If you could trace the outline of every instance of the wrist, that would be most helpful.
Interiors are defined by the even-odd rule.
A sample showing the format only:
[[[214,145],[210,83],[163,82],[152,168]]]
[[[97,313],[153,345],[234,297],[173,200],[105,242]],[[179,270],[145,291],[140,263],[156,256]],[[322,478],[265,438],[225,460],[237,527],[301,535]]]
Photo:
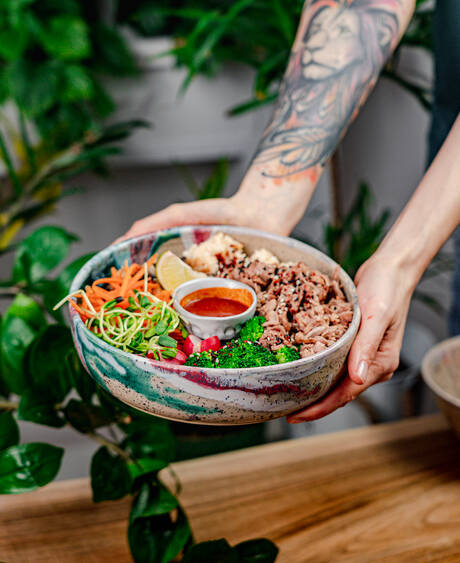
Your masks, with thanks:
[[[412,294],[425,269],[425,262],[419,248],[410,241],[406,243],[401,243],[387,236],[382,243],[371,259],[380,263],[384,269],[387,269],[390,274],[395,276],[399,279],[401,284]]]
[[[358,296],[360,305],[362,310],[366,310],[368,302],[374,303],[373,307],[378,307],[386,313],[397,310],[401,311],[408,307],[417,283],[415,277],[406,271],[402,263],[394,256],[388,256],[377,251],[359,268],[354,280],[358,290]]]
[[[295,225],[288,220],[282,210],[274,208],[271,201],[268,201],[262,197],[257,197],[253,194],[239,191],[229,199],[233,210],[234,220],[234,224],[242,226],[247,226],[285,236],[289,235]]]
[[[259,166],[253,164],[248,170],[237,193],[231,199],[233,205],[237,206],[239,216],[245,225],[252,226],[267,231],[286,236],[290,234],[303,215],[312,195],[320,173],[316,171],[306,174],[299,174],[294,177],[273,178],[265,175]]]

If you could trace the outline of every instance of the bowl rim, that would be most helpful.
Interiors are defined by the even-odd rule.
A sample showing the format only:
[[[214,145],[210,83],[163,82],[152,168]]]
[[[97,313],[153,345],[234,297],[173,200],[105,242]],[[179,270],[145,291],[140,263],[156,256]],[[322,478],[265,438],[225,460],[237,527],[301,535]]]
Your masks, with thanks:
[[[177,287],[174,291],[172,296],[174,307],[180,316],[184,316],[199,321],[207,320],[215,322],[218,321],[223,325],[247,316],[251,312],[255,311],[257,304],[257,296],[254,290],[248,285],[242,282],[235,280],[230,280],[226,278],[218,278],[210,275],[209,277],[186,281]],[[230,285],[237,286],[241,289],[247,290],[251,294],[252,300],[251,305],[244,311],[235,315],[221,316],[210,316],[198,315],[187,310],[181,305],[176,293],[179,289],[189,284],[192,285],[206,279],[222,282],[233,282],[227,286],[225,285],[219,286],[231,289]],[[182,296],[181,300],[194,291],[199,291],[199,288],[186,293]]]
[[[437,383],[429,372],[430,371],[430,367],[434,362],[435,358],[441,353],[456,347],[460,344],[460,335],[458,335],[444,340],[433,346],[425,355],[422,361],[421,370],[423,380],[435,395],[439,395],[443,399],[456,407],[460,408],[460,399],[452,395]]]
[[[175,234],[179,236],[185,231],[199,229],[223,230],[230,234],[255,235],[303,250],[307,250],[310,254],[315,255],[322,261],[334,268],[339,268],[340,278],[350,282],[353,311],[353,318],[346,332],[332,345],[319,353],[287,363],[247,368],[209,368],[172,364],[150,359],[118,349],[99,338],[86,327],[78,313],[69,305],[69,309],[72,325],[81,327],[92,342],[100,346],[108,352],[118,354],[131,360],[135,360],[148,366],[175,371],[191,370],[199,372],[205,372],[217,376],[249,374],[255,376],[289,372],[298,367],[310,365],[327,358],[339,349],[351,339],[353,341],[358,331],[361,320],[361,315],[356,288],[351,278],[345,270],[331,258],[321,251],[308,244],[293,238],[275,234],[248,227],[218,224],[206,225],[189,224],[155,231],[130,238],[108,246],[100,251],[84,264],[75,277],[70,287],[69,294],[81,289],[88,276],[88,272],[92,270],[99,265],[100,261],[121,248],[128,247],[134,243],[156,236]]]

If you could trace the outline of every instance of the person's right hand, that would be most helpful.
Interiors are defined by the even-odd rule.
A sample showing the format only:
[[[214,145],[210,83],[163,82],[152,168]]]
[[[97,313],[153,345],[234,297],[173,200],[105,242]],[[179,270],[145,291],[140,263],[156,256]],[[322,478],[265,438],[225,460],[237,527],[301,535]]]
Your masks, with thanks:
[[[302,411],[289,416],[287,422],[296,423],[315,420],[329,414],[338,408],[343,407],[372,385],[386,381],[391,378],[398,365],[400,352],[410,301],[418,277],[409,268],[398,264],[397,257],[388,257],[378,250],[373,256],[362,265],[357,274],[355,280],[362,317],[359,331],[350,351],[348,359],[348,373],[331,392],[318,402]]]

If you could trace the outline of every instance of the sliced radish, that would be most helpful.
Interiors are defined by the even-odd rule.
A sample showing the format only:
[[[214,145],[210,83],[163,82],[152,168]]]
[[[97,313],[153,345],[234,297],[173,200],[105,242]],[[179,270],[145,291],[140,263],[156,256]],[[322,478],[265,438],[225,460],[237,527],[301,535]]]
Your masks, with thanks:
[[[184,342],[183,349],[186,355],[189,356],[194,353],[198,352],[202,349],[200,347],[202,342],[201,339],[194,335],[190,334],[189,334],[185,340]]]
[[[200,351],[202,352],[210,350],[212,351],[216,351],[220,349],[221,348],[221,344],[219,338],[216,336],[212,336],[208,338],[203,340],[200,345]]]
[[[170,364],[183,365],[187,359],[187,355],[183,352],[181,350],[177,350],[176,357],[172,358],[163,358],[163,361],[166,362]]]
[[[178,349],[174,358],[165,358],[159,352],[159,360],[155,357],[152,351],[149,351],[146,356],[148,359],[165,362],[170,364],[179,365],[184,364],[187,359],[187,355],[182,351]]]

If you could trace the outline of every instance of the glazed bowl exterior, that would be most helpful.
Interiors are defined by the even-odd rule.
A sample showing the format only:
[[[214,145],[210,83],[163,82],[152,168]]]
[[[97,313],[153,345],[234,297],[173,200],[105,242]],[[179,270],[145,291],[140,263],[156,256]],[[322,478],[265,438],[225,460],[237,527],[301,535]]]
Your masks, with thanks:
[[[425,356],[422,363],[422,375],[425,382],[434,394],[441,410],[460,440],[460,335],[441,342],[429,350]]]
[[[257,297],[255,291],[247,285],[236,281],[223,278],[208,277],[189,281],[182,284],[175,290],[173,297],[175,310],[177,311],[188,331],[202,339],[208,338],[212,336],[217,336],[222,341],[229,340],[237,336],[243,324],[254,316],[257,304]],[[201,316],[191,313],[181,306],[182,299],[191,293],[198,290],[213,287],[220,287],[232,289],[243,289],[250,293],[252,298],[252,303],[245,311],[239,314],[225,317],[217,317]]]
[[[220,230],[243,243],[249,253],[259,248],[267,248],[282,261],[303,261],[310,267],[331,276],[339,267],[339,278],[345,294],[354,307],[353,319],[346,333],[333,345],[320,353],[291,363],[246,369],[224,369],[202,368],[180,365],[171,365],[121,351],[104,342],[86,328],[78,314],[70,307],[72,333],[80,358],[89,374],[108,392],[126,404],[150,414],[177,421],[214,425],[233,425],[257,423],[277,418],[299,410],[316,401],[328,392],[337,382],[343,372],[346,358],[360,325],[360,313],[355,286],[349,276],[331,259],[316,249],[296,240],[242,227],[220,226],[185,226],[157,232],[127,240],[101,251],[82,267],[72,283],[71,292],[77,291],[110,266],[121,267],[125,261],[143,263],[155,252],[170,250],[178,255],[193,244],[203,242]]]

